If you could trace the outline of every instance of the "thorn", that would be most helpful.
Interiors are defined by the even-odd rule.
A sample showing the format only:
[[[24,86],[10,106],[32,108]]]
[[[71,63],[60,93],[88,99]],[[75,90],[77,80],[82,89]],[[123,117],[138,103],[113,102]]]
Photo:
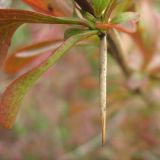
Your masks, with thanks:
[[[103,148],[106,142],[106,111],[104,111],[101,116],[102,132],[102,146]]]
[[[100,37],[101,41],[100,50],[100,101],[101,117],[102,133],[102,145],[103,147],[106,142],[106,113],[107,97],[107,37],[105,34]]]

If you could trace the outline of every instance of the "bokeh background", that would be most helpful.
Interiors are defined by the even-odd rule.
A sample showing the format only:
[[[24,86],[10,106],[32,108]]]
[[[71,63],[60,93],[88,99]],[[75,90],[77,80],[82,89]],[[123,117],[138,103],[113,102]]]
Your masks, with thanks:
[[[108,111],[107,144],[102,149],[101,144],[101,130],[100,119],[99,96],[99,50],[96,44],[90,44],[86,46],[79,46],[74,48],[67,54],[35,84],[26,96],[24,100],[17,118],[16,123],[11,130],[0,129],[0,160],[160,160],[160,84],[159,79],[150,80],[146,77],[138,83],[136,77],[140,75],[135,71],[137,71],[142,58],[139,54],[134,44],[128,36],[121,34],[123,48],[126,52],[125,58],[131,68],[136,72],[131,79],[126,79],[120,67],[109,54],[108,64]],[[55,38],[63,38],[64,26],[56,25],[33,25],[24,25],[17,30],[12,41],[12,45],[9,52],[11,53],[17,48],[45,40]],[[151,32],[150,37],[146,37],[147,46],[154,36],[151,35],[157,33],[156,43],[158,44],[156,51],[156,55],[160,54],[160,4],[159,0],[152,1],[143,0],[140,9],[140,13],[143,18],[141,23],[146,23],[146,33]],[[20,0],[0,0],[0,8],[15,8],[32,10]],[[2,93],[6,87],[17,75],[4,73],[0,71],[0,93]],[[144,95],[136,94],[127,88],[133,88],[137,85],[141,85],[144,90]],[[152,63],[157,63],[160,59],[156,58]],[[154,22],[155,14],[158,18]]]

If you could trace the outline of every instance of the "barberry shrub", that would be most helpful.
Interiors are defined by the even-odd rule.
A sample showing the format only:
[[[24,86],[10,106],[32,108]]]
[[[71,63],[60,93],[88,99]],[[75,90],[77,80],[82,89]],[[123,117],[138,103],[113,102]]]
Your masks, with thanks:
[[[120,65],[125,74],[126,75],[130,75],[130,71],[127,67],[122,57],[120,56],[121,52],[118,36],[118,32],[123,32],[131,36],[136,32],[137,26],[137,22],[139,18],[138,14],[135,11],[133,0],[75,0],[71,1],[55,0],[50,1],[48,0],[22,0],[37,11],[32,11],[13,9],[0,9],[0,61],[1,69],[16,72],[29,64],[41,54],[47,51],[51,52],[36,66],[35,66],[15,80],[7,87],[2,96],[0,102],[0,124],[6,128],[10,128],[13,126],[23,98],[28,90],[32,87],[36,80],[57,62],[68,51],[73,47],[77,45],[82,41],[86,41],[91,37],[98,37],[100,42],[99,44],[100,58],[100,72],[100,104],[101,112],[102,134],[102,143],[104,144],[106,140],[107,94],[107,55],[109,51]],[[53,25],[56,24],[61,24],[69,26],[64,33],[64,39],[60,40],[50,40],[28,46],[19,50],[14,54],[10,56],[7,55],[13,34],[17,29],[19,27],[24,23],[47,24]],[[23,57],[23,59],[17,65],[17,57]],[[73,3],[71,11],[69,4]],[[89,41],[92,46],[93,41]]]

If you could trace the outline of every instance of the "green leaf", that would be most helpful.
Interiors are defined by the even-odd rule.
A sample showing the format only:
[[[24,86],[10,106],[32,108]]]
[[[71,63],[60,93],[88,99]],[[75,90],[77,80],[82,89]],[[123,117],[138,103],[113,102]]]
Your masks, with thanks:
[[[17,79],[10,85],[7,88],[1,98],[0,105],[0,123],[3,127],[10,128],[12,127],[14,122],[16,118],[17,113],[19,110],[21,102],[26,93],[38,78],[44,73],[58,61],[67,51],[77,43],[82,40],[91,36],[97,34],[98,31],[89,31],[82,34],[79,34],[75,36],[71,37],[62,44],[55,52],[55,53],[50,56],[46,59],[39,65],[33,69],[29,71]]]
[[[137,22],[139,19],[139,14],[135,12],[124,12],[120,14],[115,17],[111,20],[111,23],[117,24],[122,23],[124,23],[128,21]]]
[[[92,0],[92,1],[94,8],[95,13],[97,17],[98,17],[102,16],[107,8],[111,1],[112,0]]]
[[[85,21],[75,18],[59,18],[47,15],[29,11],[22,10],[8,9],[0,9],[0,66],[2,65],[4,60],[6,57],[11,38],[16,29],[21,25],[25,23],[36,23],[53,24],[70,24],[87,25]]]

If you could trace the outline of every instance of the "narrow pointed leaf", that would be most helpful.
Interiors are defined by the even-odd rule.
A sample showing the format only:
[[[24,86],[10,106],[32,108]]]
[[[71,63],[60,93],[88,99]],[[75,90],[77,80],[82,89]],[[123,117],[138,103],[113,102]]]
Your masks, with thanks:
[[[32,45],[24,47],[16,51],[7,58],[4,65],[3,70],[8,73],[10,74],[14,74],[22,71],[26,69],[26,67],[29,68],[31,68],[33,63],[36,63],[40,58],[38,57],[41,57],[41,54],[46,54],[50,51],[54,51],[57,48],[62,44],[62,40],[48,40],[50,41],[46,41],[42,42]]]
[[[105,23],[98,23],[96,24],[96,28],[103,30],[107,30],[106,31],[110,29],[115,29],[121,32],[123,32],[129,34],[135,33],[137,30],[137,24],[136,23],[131,21],[127,21],[126,23],[117,24]]]
[[[16,57],[23,58],[31,57],[39,55],[45,52],[52,51],[59,47],[62,43],[62,40],[48,40],[50,41],[45,41],[35,44],[28,46],[25,47],[18,50],[16,54]]]
[[[16,80],[8,87],[7,88],[1,98],[0,105],[0,123],[3,127],[10,128],[12,127],[14,122],[22,100],[28,90],[40,76],[56,63],[68,50],[78,42],[86,38],[95,34],[97,34],[97,31],[88,31],[88,32],[74,36],[65,41],[55,52],[55,53],[50,56],[39,65],[33,69],[29,71],[20,77]]]

